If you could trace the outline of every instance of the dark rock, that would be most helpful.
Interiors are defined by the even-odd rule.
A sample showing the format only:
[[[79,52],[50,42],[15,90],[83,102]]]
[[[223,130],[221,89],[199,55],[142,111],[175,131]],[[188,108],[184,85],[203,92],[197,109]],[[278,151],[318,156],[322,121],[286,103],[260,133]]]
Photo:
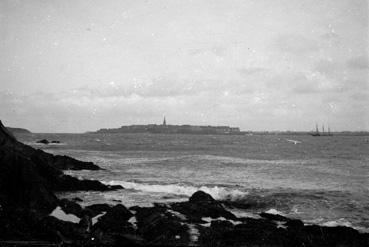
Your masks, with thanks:
[[[90,232],[92,227],[92,219],[90,215],[86,214],[85,214],[83,215],[82,215],[78,224],[83,230],[84,228],[86,232]]]
[[[211,227],[203,230],[203,234],[201,235],[200,240],[203,246],[281,246],[281,239],[286,235],[285,230],[276,228],[276,225],[264,220],[259,220],[251,219],[245,223],[239,224],[233,227],[230,223],[222,222],[212,222]]]
[[[63,240],[84,241],[89,234],[85,226],[82,227],[77,224],[61,221],[53,217],[48,216],[55,207],[60,204],[64,211],[68,213],[72,213],[86,218],[86,222],[88,222],[88,212],[82,209],[79,205],[74,202],[66,200],[58,200],[52,191],[85,190],[93,190],[106,191],[116,187],[107,186],[97,181],[86,180],[82,180],[69,176],[63,174],[59,167],[75,169],[80,168],[92,168],[91,163],[78,161],[72,158],[64,156],[55,156],[33,148],[17,141],[11,133],[4,127],[0,120],[0,240],[32,240],[39,239],[51,241]]]
[[[124,189],[124,187],[120,185],[106,185],[108,188],[108,190],[117,190]],[[118,200],[112,200],[115,201],[120,201]]]
[[[117,205],[109,209],[106,214],[100,217],[98,221],[94,226],[94,228],[99,228],[105,231],[107,231],[131,233],[133,232],[133,228],[130,223],[127,222],[133,215],[126,207],[120,204]]]
[[[261,215],[260,216],[267,219],[275,221],[288,221],[288,218],[285,217],[277,214],[271,214],[269,213],[263,212],[259,214]]]
[[[69,243],[82,240],[88,238],[88,234],[87,234],[85,229],[79,226],[78,224],[70,222],[59,220],[56,218],[52,216],[47,216],[41,220],[39,224],[41,225],[43,229],[47,229],[48,233],[48,235],[55,236],[55,238],[62,242],[66,242]]]
[[[110,232],[106,232],[99,230],[101,229],[96,229],[91,235],[91,239],[93,239],[91,242],[86,244],[86,246],[140,246],[150,246],[152,245],[147,245],[145,240],[138,235],[136,234],[124,233]]]
[[[54,140],[49,143],[55,144],[59,144],[61,142],[59,141]]]
[[[77,160],[73,158],[66,156],[56,155],[52,157],[52,162],[53,166],[59,169],[64,170],[97,170],[101,169],[101,168],[91,162],[86,162]]]
[[[188,217],[189,221],[194,222],[199,222],[197,223],[204,222],[200,219],[203,217],[207,217],[216,218],[223,217],[227,219],[232,219],[234,220],[238,218],[229,211],[225,210],[221,203],[215,200],[209,195],[202,191],[198,191],[193,194],[188,202],[180,202],[171,204],[172,209],[185,215]]]
[[[51,241],[55,240],[55,236],[49,233],[48,229],[46,229],[38,224],[40,217],[38,213],[30,210],[26,208],[14,207],[16,208],[3,208],[0,212],[0,240],[19,240],[23,241],[32,239],[35,240],[40,240]]]
[[[43,140],[36,141],[36,143],[49,144],[50,142],[46,139],[41,139]]]
[[[5,148],[0,148],[0,195],[3,199],[2,206],[6,206],[8,204],[9,206],[16,205],[22,207],[35,208],[44,211],[48,213],[56,207],[58,201],[55,195],[51,191],[44,177],[38,172],[37,165],[21,154],[15,153]]]
[[[72,201],[65,199],[61,199],[58,204],[61,208],[66,214],[73,214],[79,217],[80,219],[84,214],[84,212],[81,206],[78,204]]]
[[[228,222],[220,221],[213,221],[210,227],[202,229],[202,233],[200,239],[201,246],[302,246],[359,246],[368,246],[369,240],[368,236],[348,227],[323,227],[314,225],[312,226],[303,226],[301,221],[287,219],[287,225],[290,224],[287,229],[279,228],[273,222],[268,219],[255,219],[247,218],[244,223],[233,226]]]
[[[107,213],[99,218],[97,223],[92,227],[92,234],[96,240],[97,239],[100,244],[111,246],[111,245],[118,246],[135,246],[141,245],[145,242],[141,237],[137,235],[134,226],[128,221],[133,215],[127,208],[120,204],[119,204],[107,210]]]
[[[215,202],[215,199],[212,198],[211,195],[208,194],[202,191],[197,191],[189,198],[189,202],[194,203],[211,203]]]
[[[106,191],[120,189],[124,188],[120,186],[113,186],[105,185],[98,181],[94,180],[80,180],[74,177],[64,175],[52,184],[53,191]]]
[[[75,202],[83,202],[83,200],[82,199],[78,197],[75,197],[71,199]]]
[[[150,245],[171,246],[187,246],[189,242],[188,226],[182,223],[180,218],[179,218],[167,211],[167,208],[163,207],[153,207],[151,208],[135,208],[137,211],[136,215],[137,222],[138,232],[143,238],[147,240]]]
[[[332,227],[325,227],[313,225],[311,226],[305,226],[302,232],[299,237],[305,242],[313,246],[368,246],[369,240],[368,236],[360,233],[356,230],[351,228],[342,226]]]
[[[210,227],[219,231],[219,230],[223,232],[226,231],[232,230],[234,229],[234,225],[231,222],[223,220],[213,220],[211,223]]]
[[[290,230],[294,229],[292,230],[298,230],[302,228],[303,226],[304,228],[304,224],[301,220],[295,219],[290,219],[285,223],[285,227],[286,225]]]

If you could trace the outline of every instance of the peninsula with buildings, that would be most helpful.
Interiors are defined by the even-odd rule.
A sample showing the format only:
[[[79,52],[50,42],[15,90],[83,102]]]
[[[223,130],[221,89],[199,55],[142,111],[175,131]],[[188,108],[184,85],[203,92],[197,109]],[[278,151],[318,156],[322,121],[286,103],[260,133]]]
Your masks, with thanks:
[[[173,125],[167,124],[165,116],[161,125],[156,124],[138,125],[121,126],[120,128],[116,128],[108,129],[104,128],[97,131],[96,133],[153,133],[174,134],[201,134],[238,135],[243,134],[238,127],[220,126],[214,126],[184,125]]]

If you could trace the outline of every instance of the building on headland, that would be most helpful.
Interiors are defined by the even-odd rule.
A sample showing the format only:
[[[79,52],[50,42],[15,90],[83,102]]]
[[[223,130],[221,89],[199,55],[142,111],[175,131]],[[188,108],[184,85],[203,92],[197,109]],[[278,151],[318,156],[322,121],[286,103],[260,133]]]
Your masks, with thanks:
[[[243,134],[238,127],[220,126],[213,126],[207,125],[209,126],[191,125],[172,125],[168,124],[164,115],[163,122],[161,125],[154,124],[142,125],[137,125],[121,126],[120,128],[112,129],[101,129],[96,132],[101,133],[155,133],[176,134],[215,134],[226,135]]]

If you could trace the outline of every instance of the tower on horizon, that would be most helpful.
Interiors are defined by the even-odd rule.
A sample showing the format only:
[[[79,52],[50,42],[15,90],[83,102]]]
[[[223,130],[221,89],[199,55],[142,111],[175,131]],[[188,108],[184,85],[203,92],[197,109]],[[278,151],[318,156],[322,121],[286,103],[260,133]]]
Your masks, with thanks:
[[[166,126],[166,120],[165,115],[163,121],[163,126]]]

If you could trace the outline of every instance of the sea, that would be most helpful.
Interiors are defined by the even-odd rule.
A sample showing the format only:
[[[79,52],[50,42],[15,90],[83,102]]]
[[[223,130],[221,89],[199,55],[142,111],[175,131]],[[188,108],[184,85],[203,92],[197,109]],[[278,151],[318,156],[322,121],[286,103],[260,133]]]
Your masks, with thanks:
[[[316,224],[328,226],[342,225],[352,227],[364,232],[369,232],[369,136],[327,136],[315,137],[307,135],[196,135],[134,133],[124,134],[85,133],[87,134],[17,134],[18,140],[32,146],[54,154],[67,155],[81,160],[93,162],[105,169],[97,171],[65,171],[66,174],[86,179],[95,179],[110,185],[121,185],[126,189],[107,192],[78,192],[57,194],[63,198],[81,197],[83,205],[98,203],[123,204],[128,207],[136,205],[149,206],[155,203],[165,203],[187,200],[196,190],[202,190],[212,195],[215,199],[223,201],[225,206],[239,216],[257,217],[260,212],[278,213],[288,217],[302,219],[307,224]],[[37,140],[44,139],[61,141],[61,144],[36,144]]]

